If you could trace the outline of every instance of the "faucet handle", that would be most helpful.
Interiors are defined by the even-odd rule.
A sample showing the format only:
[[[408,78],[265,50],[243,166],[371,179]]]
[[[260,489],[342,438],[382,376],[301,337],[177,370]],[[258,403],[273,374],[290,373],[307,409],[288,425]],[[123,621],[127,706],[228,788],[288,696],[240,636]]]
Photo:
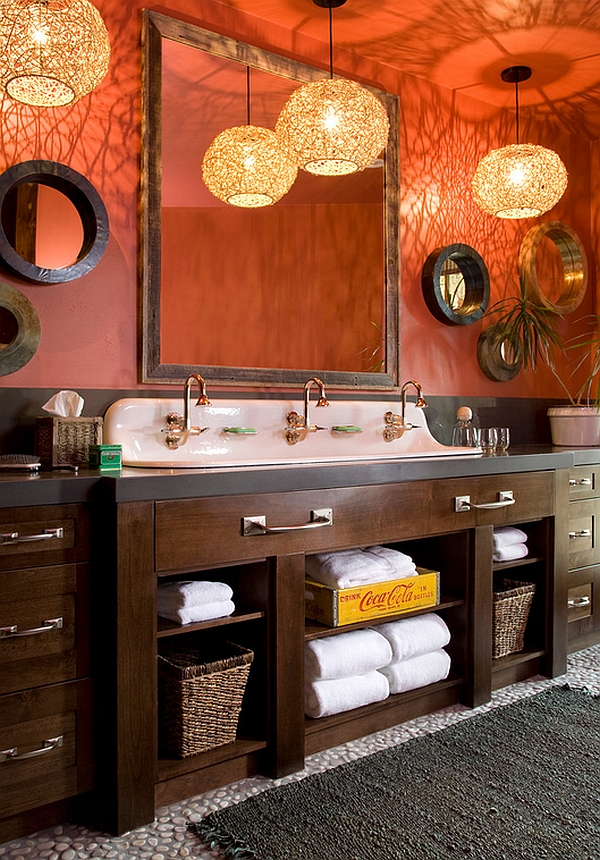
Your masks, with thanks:
[[[287,423],[290,427],[299,428],[303,428],[305,425],[304,417],[300,415],[295,411],[291,411],[287,413],[286,418]]]

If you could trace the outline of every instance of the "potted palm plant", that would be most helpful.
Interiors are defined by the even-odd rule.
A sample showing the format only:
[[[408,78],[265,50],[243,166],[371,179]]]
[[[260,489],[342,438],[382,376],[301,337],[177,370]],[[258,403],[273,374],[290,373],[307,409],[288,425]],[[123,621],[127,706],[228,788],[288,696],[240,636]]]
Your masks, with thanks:
[[[503,382],[513,377],[522,369],[535,371],[540,362],[549,367],[565,393],[569,405],[552,407],[548,410],[553,444],[564,447],[589,447],[600,446],[600,349],[599,318],[591,315],[585,318],[586,331],[564,344],[556,326],[562,315],[533,301],[528,295],[524,280],[521,276],[519,294],[502,299],[490,307],[485,314],[496,316],[495,322],[482,332],[478,346],[478,358],[483,371],[492,379]],[[580,376],[582,371],[587,371],[584,379],[573,393],[557,370],[555,357],[558,352],[572,356],[573,364],[571,375]]]

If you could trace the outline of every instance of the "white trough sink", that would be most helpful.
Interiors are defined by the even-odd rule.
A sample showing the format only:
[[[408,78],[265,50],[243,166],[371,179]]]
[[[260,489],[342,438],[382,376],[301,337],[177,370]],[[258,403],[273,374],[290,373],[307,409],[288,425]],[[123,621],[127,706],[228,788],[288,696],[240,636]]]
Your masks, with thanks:
[[[288,400],[214,400],[211,406],[191,406],[191,425],[208,429],[200,435],[189,435],[185,443],[174,450],[167,446],[167,413],[183,413],[183,398],[130,398],[117,401],[109,407],[104,417],[103,442],[122,445],[124,465],[151,468],[190,469],[328,463],[350,463],[358,461],[469,455],[481,454],[481,449],[450,447],[440,443],[430,434],[423,411],[407,402],[406,420],[415,425],[399,438],[387,443],[383,437],[385,412],[401,413],[399,401],[387,402],[333,401],[329,407],[316,408],[313,401],[310,406],[310,421],[326,429],[308,433],[305,439],[291,446],[286,440],[286,414],[293,410],[303,414],[303,402]]]

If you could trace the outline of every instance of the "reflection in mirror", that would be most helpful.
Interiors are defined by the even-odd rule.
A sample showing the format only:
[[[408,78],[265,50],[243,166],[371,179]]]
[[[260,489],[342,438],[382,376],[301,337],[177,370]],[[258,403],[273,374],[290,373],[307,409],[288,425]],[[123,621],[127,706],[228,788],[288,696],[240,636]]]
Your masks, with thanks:
[[[272,128],[284,102],[300,82],[322,78],[325,73],[153,12],[145,12],[143,214],[143,381],[179,382],[196,370],[211,382],[284,385],[303,382],[316,372],[330,385],[386,389],[398,383],[397,97],[378,92],[389,113],[393,132],[386,156],[360,173],[342,177],[317,177],[300,171],[293,188],[274,206],[252,211],[229,206],[214,197],[203,184],[200,166],[206,147],[225,128],[246,124],[246,66],[251,66],[251,124]]]
[[[103,255],[108,239],[109,226],[107,213],[99,194],[87,179],[68,166],[56,162],[36,160],[16,164],[0,175],[0,261],[11,273],[33,283],[62,283],[82,277],[95,267]]]
[[[428,308],[435,318],[447,325],[464,325],[471,324],[481,319],[488,305],[490,292],[489,277],[484,261],[472,247],[464,244],[455,244],[437,248],[427,257],[422,269],[422,293]]]
[[[18,332],[18,321],[14,314],[6,308],[0,307],[0,350],[4,350],[12,344],[17,336]]]
[[[76,262],[84,241],[82,222],[76,207],[61,191],[41,183],[24,182],[10,189],[5,196],[0,213],[2,227],[8,240],[18,255],[28,262],[44,268],[62,268],[71,266]]]
[[[18,370],[28,363],[35,353],[39,343],[41,332],[38,314],[29,300],[19,291],[5,284],[0,284],[0,376],[8,375]]]

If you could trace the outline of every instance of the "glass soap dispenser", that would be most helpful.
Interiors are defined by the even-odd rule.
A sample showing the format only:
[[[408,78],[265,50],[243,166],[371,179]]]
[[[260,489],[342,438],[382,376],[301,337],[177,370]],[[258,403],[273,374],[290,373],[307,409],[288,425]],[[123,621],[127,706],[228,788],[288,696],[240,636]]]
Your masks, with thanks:
[[[479,436],[477,427],[473,424],[472,417],[472,409],[466,406],[462,406],[457,409],[456,422],[452,430],[452,435],[451,442],[452,446],[467,447],[477,447],[479,443]]]

